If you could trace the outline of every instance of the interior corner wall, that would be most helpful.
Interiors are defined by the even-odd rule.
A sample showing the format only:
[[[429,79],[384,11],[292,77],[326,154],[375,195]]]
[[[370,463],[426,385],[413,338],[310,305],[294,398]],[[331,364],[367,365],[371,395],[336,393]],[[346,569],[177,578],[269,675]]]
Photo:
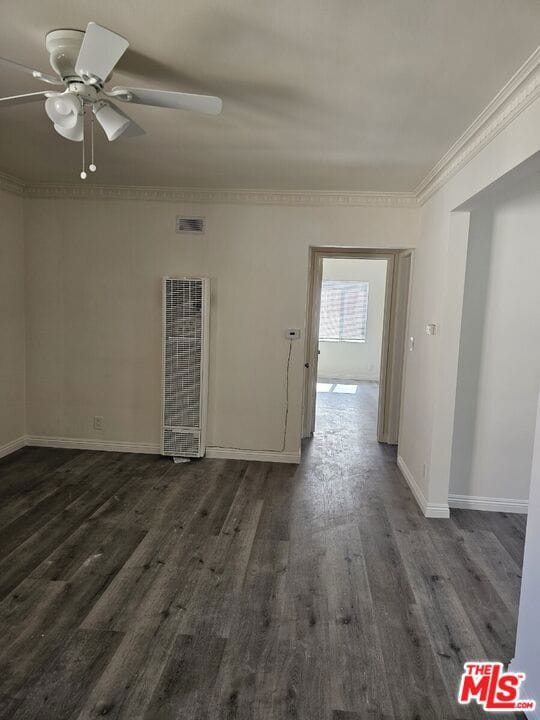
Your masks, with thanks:
[[[409,335],[415,338],[414,351],[407,353],[399,445],[400,464],[419,497],[436,509],[448,508],[448,502],[462,310],[468,233],[468,211],[460,208],[468,201],[540,152],[540,97],[535,97],[519,115],[498,128],[491,142],[461,163],[453,175],[421,205],[421,225],[415,258],[409,319]],[[426,335],[425,327],[429,322],[437,325],[437,335]]]
[[[1,341],[0,362],[0,456],[24,442],[25,428],[25,319],[23,199],[18,195],[0,189],[0,337]]]
[[[328,258],[323,260],[323,280],[348,280],[368,282],[369,286],[366,342],[353,342],[319,341],[318,375],[320,379],[337,380],[357,380],[378,381],[380,373],[382,337],[383,331],[387,260],[381,259]]]
[[[309,246],[347,245],[379,248],[414,247],[418,233],[418,209],[374,207],[310,207],[239,204],[180,205],[156,201],[48,199],[25,199],[25,224],[27,255],[27,424],[30,437],[66,438],[153,445],[159,445],[161,394],[161,280],[163,276],[205,276],[211,279],[211,310],[208,445],[266,451],[281,450],[284,430],[288,344],[285,328],[305,328]],[[285,451],[299,453],[304,362],[303,339],[293,343],[289,385],[289,414]],[[201,236],[175,234],[176,215],[206,217],[206,232]],[[104,430],[93,429],[94,415],[104,416]]]
[[[490,497],[526,502],[528,498],[540,377],[540,284],[538,280],[540,265],[540,245],[538,233],[540,225],[540,175],[536,174],[514,188],[511,196],[472,212],[469,240],[461,338],[450,492],[461,496]]]

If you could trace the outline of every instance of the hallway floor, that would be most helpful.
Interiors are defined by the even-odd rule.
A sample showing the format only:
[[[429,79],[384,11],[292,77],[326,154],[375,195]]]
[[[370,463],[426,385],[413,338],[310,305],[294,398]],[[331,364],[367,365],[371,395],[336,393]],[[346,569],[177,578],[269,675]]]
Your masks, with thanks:
[[[130,720],[199,720],[244,718],[264,720],[454,720],[487,717],[475,707],[460,707],[455,700],[463,662],[485,658],[508,661],[513,655],[525,522],[522,516],[456,510],[451,520],[425,520],[395,465],[395,448],[380,446],[375,439],[376,386],[361,385],[356,395],[320,394],[319,432],[305,444],[301,466],[206,459],[181,466],[159,456],[28,448],[0,462],[0,717],[11,720],[80,720],[103,717]]]

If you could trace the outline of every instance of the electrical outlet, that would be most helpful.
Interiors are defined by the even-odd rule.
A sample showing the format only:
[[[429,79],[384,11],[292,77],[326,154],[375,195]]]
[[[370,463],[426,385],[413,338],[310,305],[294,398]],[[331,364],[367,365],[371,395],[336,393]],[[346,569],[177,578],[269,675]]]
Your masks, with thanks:
[[[93,422],[93,426],[95,430],[103,430],[104,423],[104,419],[103,416],[94,416]]]

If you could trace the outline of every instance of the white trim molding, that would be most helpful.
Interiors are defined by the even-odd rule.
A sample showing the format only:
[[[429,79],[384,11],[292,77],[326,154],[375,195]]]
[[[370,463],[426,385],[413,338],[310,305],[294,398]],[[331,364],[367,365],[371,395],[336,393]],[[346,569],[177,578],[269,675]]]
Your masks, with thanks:
[[[104,451],[150,454],[161,454],[161,449],[159,443],[138,443],[118,441],[106,441],[94,439],[73,438],[44,436],[27,436],[9,444],[14,447],[6,451],[7,454],[25,446]],[[244,460],[264,462],[274,462],[298,464],[300,460],[300,452],[288,452],[249,450],[240,450],[233,448],[207,447],[205,457],[219,459]],[[16,447],[16,443],[21,443]]]
[[[160,447],[158,443],[154,444],[150,443],[137,443],[118,441],[107,441],[91,439],[74,438],[43,436],[26,436],[26,445],[31,446],[70,449],[90,450],[120,452],[151,454],[160,454]]]
[[[0,447],[0,459],[26,446],[26,436],[22,436],[14,440],[1,446]]]
[[[487,511],[526,514],[528,511],[528,501],[509,498],[486,497],[455,494],[449,494],[448,500],[450,508]]]
[[[397,460],[397,464],[413,495],[424,515],[428,518],[439,518],[448,519],[450,515],[448,504],[438,503],[429,503],[422,490],[415,479],[402,457],[398,455]]]
[[[517,71],[419,184],[414,191],[419,205],[421,205],[442,186],[469,161],[485,147],[506,127],[533,102],[540,97],[540,48],[539,46]]]
[[[20,179],[0,171],[0,189],[17,195],[24,195],[25,186],[24,182]]]
[[[299,464],[301,457],[299,452],[287,452],[271,451],[249,450],[241,450],[233,448],[211,447],[206,447],[206,457],[216,459],[248,460],[248,461],[271,462]]]
[[[256,189],[218,189],[128,186],[68,185],[58,185],[38,184],[25,187],[24,193],[25,197],[40,199],[55,199],[156,201],[187,204],[224,204],[277,205],[309,207],[334,206],[354,207],[358,206],[375,207],[415,207],[417,203],[415,193],[395,192],[382,193],[363,191],[291,191]]]

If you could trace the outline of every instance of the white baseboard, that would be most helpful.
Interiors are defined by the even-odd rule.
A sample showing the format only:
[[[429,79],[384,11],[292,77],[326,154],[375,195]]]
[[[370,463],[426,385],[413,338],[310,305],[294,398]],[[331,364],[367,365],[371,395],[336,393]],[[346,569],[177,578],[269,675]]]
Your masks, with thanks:
[[[161,449],[159,444],[143,443],[136,443],[117,441],[106,441],[93,439],[70,438],[43,436],[26,436],[26,445],[31,446],[72,449],[123,452],[152,454],[159,454]]]
[[[105,441],[93,439],[70,438],[43,436],[27,436],[20,447],[25,445],[43,447],[88,450],[156,454],[161,452],[160,444]],[[220,459],[231,459],[267,462],[300,463],[300,452],[277,452],[250,450],[240,450],[229,448],[206,447],[206,457]]]
[[[218,459],[227,459],[244,460],[266,462],[291,463],[298,464],[300,461],[300,452],[259,451],[257,450],[240,450],[232,448],[210,447],[206,447],[206,457]]]
[[[447,504],[428,503],[427,499],[401,456],[398,454],[397,461],[398,466],[423,513],[428,518],[449,518],[449,508]]]
[[[26,446],[26,436],[22,436],[14,440],[1,446],[0,447],[0,459]]]
[[[453,494],[449,494],[448,500],[450,508],[501,512],[526,514],[528,511],[528,501],[509,498],[503,498],[476,496]]]

